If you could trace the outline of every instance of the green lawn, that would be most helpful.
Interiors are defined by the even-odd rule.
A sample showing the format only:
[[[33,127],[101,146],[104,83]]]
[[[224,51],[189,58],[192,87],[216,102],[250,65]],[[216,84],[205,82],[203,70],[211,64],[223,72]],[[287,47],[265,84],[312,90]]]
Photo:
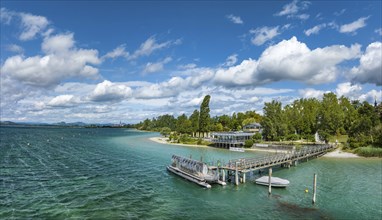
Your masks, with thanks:
[[[348,139],[348,135],[339,135],[338,137],[336,136],[331,136],[329,139],[330,142],[335,143],[337,139],[339,143],[346,143]]]

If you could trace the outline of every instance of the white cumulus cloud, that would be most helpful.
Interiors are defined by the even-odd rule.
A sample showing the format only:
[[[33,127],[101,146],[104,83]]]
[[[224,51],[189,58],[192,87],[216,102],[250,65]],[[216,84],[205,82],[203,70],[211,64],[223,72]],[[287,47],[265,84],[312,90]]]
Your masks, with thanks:
[[[293,0],[292,2],[285,5],[283,7],[281,11],[275,14],[277,16],[286,16],[289,18],[296,18],[300,19],[305,20],[309,18],[309,15],[307,14],[298,14],[299,12],[308,8],[310,4],[310,2],[308,1],[303,1]]]
[[[263,27],[250,30],[250,33],[255,35],[254,36],[251,40],[251,42],[255,45],[259,46],[272,39],[281,33],[279,31],[279,26],[273,27],[269,27],[265,26]]]
[[[359,29],[365,27],[366,25],[366,20],[370,17],[362,17],[357,20],[351,23],[347,24],[341,25],[339,29],[339,32],[344,33],[353,33]]]
[[[47,105],[53,107],[72,107],[77,101],[73,95],[59,95],[50,100]]]
[[[147,63],[143,71],[143,73],[152,73],[162,71],[164,69],[164,65],[172,61],[172,58],[170,57],[165,58],[165,59],[155,63],[150,63],[152,62]]]
[[[47,87],[59,84],[62,80],[79,77],[93,78],[98,76],[98,69],[92,66],[100,63],[97,50],[85,49],[79,49],[74,46],[73,34],[61,34],[45,38],[42,44],[42,49],[45,53],[44,57],[39,55],[30,57],[25,57],[21,55],[14,56],[7,58],[1,68],[1,72],[25,84],[42,87]]]
[[[243,23],[242,19],[238,16],[235,16],[231,14],[226,16],[232,23],[237,24],[243,24]]]
[[[352,67],[350,75],[354,82],[365,83],[370,83],[378,85],[382,85],[382,42],[375,42],[368,45],[365,52],[360,59],[360,63],[358,67]]]
[[[375,32],[376,33],[380,35],[381,37],[382,35],[382,28],[378,28],[380,29],[376,29]]]
[[[216,83],[228,86],[254,86],[284,80],[290,80],[304,82],[310,84],[317,84],[331,82],[335,80],[337,76],[337,65],[346,60],[354,59],[359,56],[360,50],[360,45],[352,45],[350,48],[342,45],[335,45],[322,48],[317,48],[313,50],[309,49],[306,44],[298,41],[296,37],[292,37],[291,39],[282,41],[275,45],[268,47],[262,54],[258,60],[244,60],[241,64],[225,69],[221,69],[217,71],[214,79]]]
[[[14,44],[9,44],[11,45],[7,45],[6,49],[11,52],[22,54],[24,51],[24,50],[21,46]]]
[[[326,25],[324,22],[323,24],[317,25],[307,30],[304,30],[305,35],[308,36],[312,35],[313,34],[318,34],[320,30],[326,27]]]
[[[236,57],[239,55],[235,54],[233,54],[229,56],[226,60],[224,64],[226,66],[231,66],[237,63],[238,58]]]
[[[120,45],[112,51],[109,52],[102,57],[104,59],[105,59],[109,58],[114,59],[118,57],[123,57],[127,58],[129,56],[129,52],[127,52],[124,44]]]
[[[27,13],[20,13],[21,20],[23,28],[24,28],[23,32],[19,35],[20,40],[29,40],[33,39],[36,35],[37,34],[44,30],[48,26],[49,22],[46,18],[42,16],[38,16]]]
[[[101,83],[97,84],[97,85],[93,91],[89,98],[91,101],[98,102],[110,102],[121,101],[132,96],[132,89],[129,87],[121,83],[114,83],[107,80],[105,80]]]
[[[337,85],[336,92],[336,93],[338,97],[345,96],[351,98],[351,99],[355,99],[356,95],[362,90],[362,87],[359,85],[355,84],[353,85],[349,82],[344,82],[346,83],[341,83]]]
[[[302,96],[304,98],[312,98],[321,99],[325,93],[327,93],[331,91],[326,91],[318,90],[311,88],[307,88],[305,89],[301,89],[298,91],[301,97]]]
[[[160,43],[159,44],[154,36],[153,36],[149,38],[145,41],[145,42],[141,44],[139,48],[131,55],[127,58],[130,60],[133,60],[138,58],[142,56],[147,56],[151,54],[155,51],[165,48],[169,47],[172,45],[177,45],[181,44],[181,40],[180,39],[173,41],[167,41]]]

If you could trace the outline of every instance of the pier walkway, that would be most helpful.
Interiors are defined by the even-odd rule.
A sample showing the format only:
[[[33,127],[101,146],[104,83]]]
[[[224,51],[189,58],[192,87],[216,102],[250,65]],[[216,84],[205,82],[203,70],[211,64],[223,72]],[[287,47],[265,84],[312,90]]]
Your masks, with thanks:
[[[236,171],[242,172],[246,172],[258,170],[280,165],[291,166],[294,162],[296,166],[297,161],[310,158],[311,157],[318,156],[325,153],[329,150],[333,149],[335,147],[331,145],[319,145],[321,146],[308,147],[304,147],[303,149],[296,151],[292,151],[288,153],[282,154],[273,155],[261,158],[246,158],[231,160],[226,164],[219,168],[223,169]]]
[[[292,150],[285,153],[271,155],[261,158],[244,158],[231,160],[227,163],[216,162],[217,166],[205,163],[201,161],[197,161],[177,156],[173,156],[173,161],[175,159],[181,161],[178,163],[173,163],[173,167],[180,169],[184,172],[188,173],[192,173],[191,177],[193,177],[192,181],[197,180],[199,185],[204,184],[209,181],[211,182],[208,174],[213,174],[214,179],[212,183],[219,183],[225,186],[226,178],[227,176],[228,181],[234,181],[235,185],[239,185],[239,182],[244,183],[246,182],[246,174],[254,171],[275,167],[273,166],[289,167],[293,165],[297,166],[299,161],[309,160],[309,158],[316,158],[335,148],[335,145],[318,145],[314,146],[304,147],[299,150]],[[201,182],[195,175],[196,173],[205,177]],[[203,166],[203,172],[202,174],[199,168]],[[184,166],[178,164],[186,162]],[[199,172],[194,172],[194,168]],[[232,180],[233,176],[235,180]]]

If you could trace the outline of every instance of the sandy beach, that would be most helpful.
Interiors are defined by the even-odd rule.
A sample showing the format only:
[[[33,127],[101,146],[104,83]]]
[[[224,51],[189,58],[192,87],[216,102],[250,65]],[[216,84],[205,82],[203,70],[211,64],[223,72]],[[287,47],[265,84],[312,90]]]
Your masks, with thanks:
[[[337,149],[324,155],[323,157],[334,158],[359,158],[361,157],[357,155],[352,153],[345,152],[337,148]],[[202,145],[183,144],[177,143],[172,143],[168,142],[168,138],[162,137],[152,137],[148,139],[157,143],[163,144],[167,144],[183,146],[194,147],[201,147],[205,148],[210,146]],[[286,153],[286,152],[282,150],[268,149],[263,149],[255,148],[257,149],[251,148],[246,148],[245,151],[252,151],[256,152],[257,151],[273,153]]]
[[[152,137],[148,139],[150,140],[157,143],[163,144],[167,144],[183,146],[196,147],[209,147],[205,145],[198,145],[188,144],[172,143],[168,142],[168,138],[162,137]]]
[[[323,157],[340,158],[358,158],[361,157],[357,155],[352,153],[345,152],[341,150],[338,148],[336,149],[335,150],[324,155]]]
[[[202,145],[184,144],[176,143],[172,143],[168,142],[168,138],[162,137],[152,137],[148,139],[157,143],[163,144],[167,144],[183,146],[196,147],[208,147],[210,146]],[[255,148],[257,149],[251,148],[245,148],[245,151],[252,151],[256,152],[257,151],[273,153],[284,153],[286,152],[282,150],[268,149],[261,149]]]

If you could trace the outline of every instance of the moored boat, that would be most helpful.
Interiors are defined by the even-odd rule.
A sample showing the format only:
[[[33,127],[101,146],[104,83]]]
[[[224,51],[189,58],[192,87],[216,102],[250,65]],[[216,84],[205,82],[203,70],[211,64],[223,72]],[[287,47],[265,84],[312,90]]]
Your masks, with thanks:
[[[231,151],[240,152],[244,152],[246,151],[242,148],[234,147],[230,147],[229,150]]]
[[[283,188],[281,187],[286,187],[288,186],[290,182],[288,180],[276,177],[271,177],[271,186],[274,187],[278,187]],[[261,185],[269,186],[269,176],[264,176],[255,180],[255,183]]]
[[[211,188],[210,183],[217,183],[221,185],[226,185],[226,183],[219,180],[219,173],[217,168],[210,167],[206,164],[202,162],[187,158],[175,155],[172,156],[172,161],[171,165],[167,166],[167,170],[186,179],[206,188]]]

